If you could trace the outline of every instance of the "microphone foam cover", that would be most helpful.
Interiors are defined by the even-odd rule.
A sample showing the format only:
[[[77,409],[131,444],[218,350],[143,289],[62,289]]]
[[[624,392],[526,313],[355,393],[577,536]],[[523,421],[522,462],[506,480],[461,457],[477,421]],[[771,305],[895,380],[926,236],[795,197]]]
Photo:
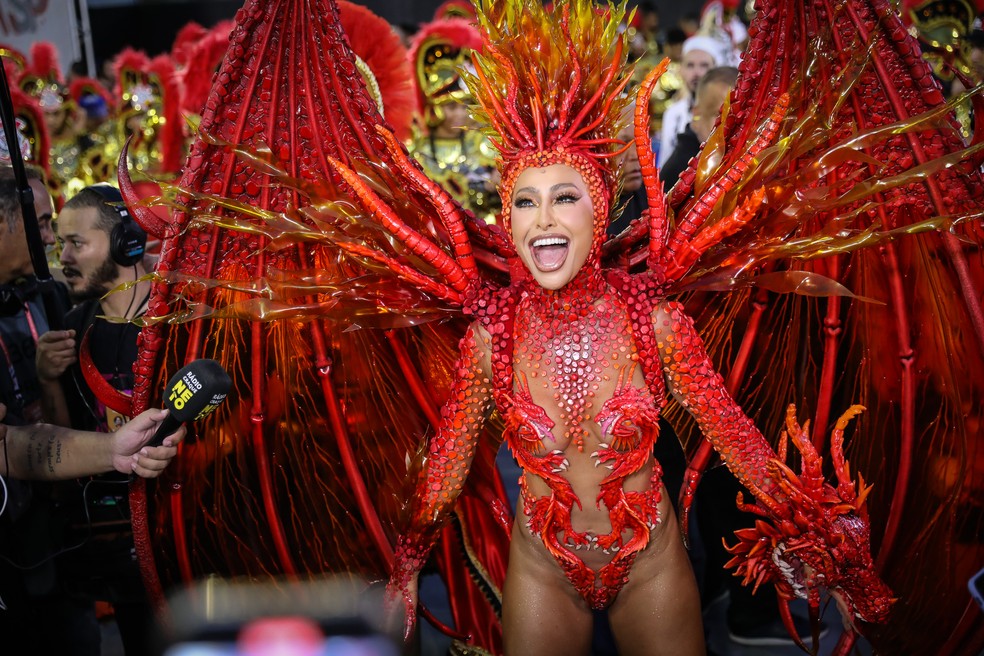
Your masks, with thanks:
[[[217,361],[210,359],[200,359],[192,362],[176,372],[169,381],[164,393],[164,403],[175,419],[182,422],[200,419],[207,415],[224,400],[231,388],[232,383],[228,374]]]

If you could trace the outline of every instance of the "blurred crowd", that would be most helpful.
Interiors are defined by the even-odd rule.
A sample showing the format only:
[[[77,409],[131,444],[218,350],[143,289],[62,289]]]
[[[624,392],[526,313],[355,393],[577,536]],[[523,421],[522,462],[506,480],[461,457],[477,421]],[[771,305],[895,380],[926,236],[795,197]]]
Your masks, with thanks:
[[[104,64],[100,78],[85,77],[78,64],[63,72],[52,44],[38,42],[26,53],[0,44],[18,127],[17,146],[29,169],[39,226],[50,264],[64,284],[50,299],[36,291],[22,241],[13,228],[0,230],[0,288],[4,309],[0,321],[0,359],[7,374],[0,383],[0,401],[8,407],[6,422],[28,424],[40,421],[112,433],[128,416],[98,400],[80,366],[81,336],[91,330],[90,359],[107,384],[124,395],[132,389],[140,319],[147,305],[155,248],[129,215],[115,186],[124,146],[128,149],[126,165],[140,197],[153,197],[179,177],[214,78],[229,45],[231,21],[207,27],[191,22],[179,32],[169,53],[154,56],[129,48]],[[97,612],[117,618],[128,655],[149,653],[154,621],[134,559],[124,478],[82,480],[57,486],[11,486],[9,503],[0,523],[0,598],[18,613],[0,612],[0,635],[13,640],[22,635],[34,654],[100,654]],[[470,98],[461,73],[482,48],[470,2],[449,0],[426,25],[394,25],[385,38],[366,27],[367,11],[341,2],[346,29],[388,121],[427,174],[480,219],[494,223],[500,210],[495,148],[469,111]],[[664,25],[656,2],[643,0],[624,27],[630,33],[637,83],[665,58],[670,61],[650,100],[651,142],[666,190],[671,187],[711,133],[736,82],[754,9],[752,1],[711,0],[673,25]],[[962,94],[984,81],[984,33],[981,0],[902,1],[899,9],[955,107],[966,138],[976,129],[973,105]],[[620,232],[646,208],[638,159],[631,148],[625,153],[620,216],[613,220],[612,234]],[[12,225],[20,211],[12,171],[0,169],[0,224]],[[768,623],[769,639],[783,639],[775,618],[754,618],[743,625],[735,611],[734,638],[755,645],[755,632]],[[722,583],[708,584],[708,596],[717,594]],[[10,157],[6,140],[2,140],[0,158]]]

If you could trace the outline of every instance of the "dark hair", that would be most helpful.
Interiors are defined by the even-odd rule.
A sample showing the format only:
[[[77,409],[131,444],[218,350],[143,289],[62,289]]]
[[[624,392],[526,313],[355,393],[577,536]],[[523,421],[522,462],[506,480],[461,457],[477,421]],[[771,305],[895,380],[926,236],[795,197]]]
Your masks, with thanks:
[[[85,188],[66,202],[61,211],[69,209],[78,210],[94,207],[97,211],[98,219],[94,227],[110,236],[114,228],[122,221],[120,213],[108,204],[106,198],[97,191],[90,188]]]
[[[697,93],[704,87],[713,83],[723,83],[730,87],[735,87],[738,77],[738,69],[731,66],[720,66],[708,70],[701,78],[698,84]]]
[[[682,44],[686,41],[687,37],[686,33],[680,27],[674,27],[666,30],[665,43],[667,45],[675,45]]]
[[[0,223],[5,223],[8,219],[20,218],[22,214],[17,189],[17,182],[12,165],[6,164],[0,164]],[[28,180],[36,180],[45,185],[46,181],[43,172],[39,169],[32,165],[25,165],[26,176]]]
[[[658,9],[654,3],[648,0],[642,0],[637,4],[637,9],[640,14],[647,13],[653,13],[658,15]]]
[[[972,49],[984,49],[984,30],[976,29],[971,31],[968,38],[969,44]]]

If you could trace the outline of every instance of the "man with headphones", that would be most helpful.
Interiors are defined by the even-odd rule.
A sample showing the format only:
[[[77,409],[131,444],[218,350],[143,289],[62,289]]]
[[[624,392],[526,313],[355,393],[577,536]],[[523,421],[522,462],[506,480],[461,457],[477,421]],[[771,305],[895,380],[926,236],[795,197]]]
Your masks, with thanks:
[[[106,183],[85,188],[66,203],[59,214],[57,224],[62,270],[70,295],[77,305],[65,316],[65,328],[42,335],[38,345],[37,370],[42,383],[44,420],[74,428],[113,433],[129,419],[102,405],[88,388],[79,365],[79,350],[84,336],[88,334],[88,351],[94,365],[113,387],[128,394],[133,388],[133,365],[137,356],[138,318],[145,312],[151,288],[145,254],[146,235],[130,215],[118,190]],[[112,604],[126,654],[152,653],[153,617],[132,552],[133,547],[126,476],[111,474],[79,483],[66,496],[72,530],[67,541],[83,545],[61,557],[62,579],[69,588]]]
[[[149,271],[144,261],[146,234],[130,215],[118,190],[106,183],[85,188],[65,204],[58,218],[58,239],[61,244],[62,272],[75,306],[65,319],[66,330],[47,332],[39,338],[37,359],[38,375],[42,382],[44,419],[53,424],[111,432],[120,423],[112,411],[100,406],[72,365],[77,363],[78,349],[85,332],[90,330],[89,349],[94,363],[116,389],[127,392],[133,388],[132,365],[136,358],[136,341],[140,327],[131,322],[145,312],[151,283],[142,279]],[[126,283],[135,283],[123,292],[108,293]],[[102,316],[124,320],[120,323],[103,320]]]

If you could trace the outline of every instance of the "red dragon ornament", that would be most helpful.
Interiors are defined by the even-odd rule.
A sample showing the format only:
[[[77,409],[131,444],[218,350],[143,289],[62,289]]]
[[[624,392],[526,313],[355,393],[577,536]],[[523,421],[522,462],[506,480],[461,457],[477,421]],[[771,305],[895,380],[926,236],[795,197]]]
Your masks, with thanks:
[[[830,450],[838,486],[834,487],[825,480],[822,467],[823,462],[810,438],[808,421],[802,428],[797,421],[795,406],[790,406],[776,457],[767,464],[769,477],[778,482],[778,494],[770,494],[758,488],[751,489],[757,504],[746,505],[739,494],[738,508],[761,515],[767,521],[757,521],[754,527],[737,531],[738,543],[728,549],[735,557],[726,565],[756,589],[763,583],[774,582],[779,598],[786,602],[798,597],[808,599],[811,617],[817,617],[821,598],[821,588],[832,590],[844,616],[852,622],[854,617],[867,622],[884,622],[894,601],[878,577],[870,553],[870,527],[864,501],[871,489],[865,486],[862,477],[855,486],[843,453],[844,430],[851,419],[864,409],[855,405],[839,418],[831,435]],[[786,463],[787,445],[791,438],[802,459],[801,470],[797,475]],[[788,603],[780,606],[785,624],[792,626]]]

